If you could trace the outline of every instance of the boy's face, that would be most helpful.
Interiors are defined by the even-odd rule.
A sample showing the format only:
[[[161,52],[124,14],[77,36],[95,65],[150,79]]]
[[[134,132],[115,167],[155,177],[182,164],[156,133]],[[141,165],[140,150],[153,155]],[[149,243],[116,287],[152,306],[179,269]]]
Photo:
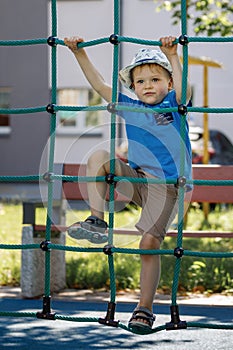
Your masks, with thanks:
[[[151,104],[151,105],[159,103],[163,100],[168,93],[172,86],[172,79],[169,73],[162,67],[156,64],[145,64],[140,66],[135,67],[132,71],[132,85],[133,89],[139,100],[147,104]]]

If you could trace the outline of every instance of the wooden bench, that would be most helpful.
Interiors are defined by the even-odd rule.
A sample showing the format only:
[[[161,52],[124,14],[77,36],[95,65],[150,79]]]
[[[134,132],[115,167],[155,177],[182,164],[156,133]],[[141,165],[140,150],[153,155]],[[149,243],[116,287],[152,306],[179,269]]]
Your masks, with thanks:
[[[88,201],[87,186],[83,181],[82,183],[62,181],[61,199],[59,205],[56,204],[55,208],[59,213],[55,217],[59,217],[59,222],[55,222],[51,229],[55,232],[59,231],[66,232],[65,219],[66,206],[64,204],[68,201]],[[233,203],[233,186],[213,186],[203,185],[199,186],[195,185],[190,199],[188,200],[192,202],[211,203]],[[193,165],[193,178],[196,180],[233,180],[233,165],[228,166],[218,165]],[[37,207],[42,205],[40,202],[33,201],[23,203],[23,224],[31,224],[35,232],[40,232],[45,231],[45,225],[42,225],[35,222],[35,212]],[[224,237],[233,238],[233,232],[229,231],[225,232],[213,231],[190,231],[184,230],[183,235],[186,237]],[[86,165],[82,164],[64,164],[62,172],[63,175],[76,176],[86,176]],[[139,235],[138,230],[118,229],[114,229],[114,233],[118,234]],[[115,198],[116,202],[127,202],[127,198],[116,192]],[[178,233],[174,230],[168,232],[168,236],[174,236]]]

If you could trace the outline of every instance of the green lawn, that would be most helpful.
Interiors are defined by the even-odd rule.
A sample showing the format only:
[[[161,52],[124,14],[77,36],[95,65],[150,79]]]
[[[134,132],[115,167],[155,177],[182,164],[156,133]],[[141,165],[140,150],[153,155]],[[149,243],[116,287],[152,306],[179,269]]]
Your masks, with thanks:
[[[193,288],[201,283],[204,284],[203,279],[213,281],[213,270],[216,276],[214,286],[210,284],[206,285],[204,289],[214,289],[218,288],[229,289],[233,287],[233,278],[231,270],[232,263],[231,258],[222,263],[223,259],[219,259],[214,262],[214,267],[208,265],[209,261],[196,258],[192,261],[186,257],[184,265],[186,277],[182,276],[182,285],[186,288]],[[92,263],[95,259],[87,257],[88,254],[78,255],[79,261],[76,254],[70,252],[66,252],[68,286],[72,287],[76,286],[80,288],[89,287],[88,283],[96,283],[96,287],[107,282],[93,280],[93,276],[98,275],[92,270],[99,268],[99,275],[106,279],[106,265],[103,269],[103,257],[98,256],[98,265]],[[233,207],[223,208],[217,207],[209,213],[208,222],[205,222],[203,212],[198,207],[190,209],[186,228],[193,230],[211,229],[214,230],[233,231]],[[21,244],[22,220],[22,206],[19,204],[0,203],[0,244]],[[1,249],[0,272],[0,285],[19,285],[20,277],[21,250],[9,250]],[[203,251],[233,251],[233,239],[223,240],[219,239],[204,239],[200,240],[194,239],[185,240],[184,245],[187,245],[186,249],[191,249]],[[128,287],[135,288],[138,286],[138,270],[135,275],[131,276],[131,263],[129,264],[127,256],[120,254],[120,258],[116,257],[115,261],[118,274],[118,283],[120,288]],[[134,226],[140,213],[136,208],[130,207],[129,209],[115,214],[114,218],[116,227],[134,228]],[[166,289],[167,285],[171,283],[171,277],[173,265],[173,261],[174,257],[167,257],[162,264],[163,268],[161,281],[161,285]],[[140,238],[120,235],[114,241],[114,246],[138,248],[139,239]],[[85,219],[90,213],[86,211],[73,211],[69,210],[67,213],[67,225],[77,221]],[[83,272],[82,281],[76,279],[75,272],[85,260],[86,267],[88,261],[89,267],[89,272]],[[46,221],[46,209],[37,209],[36,216],[36,222],[44,224]],[[162,249],[173,249],[176,243],[174,238],[167,238],[164,243]],[[77,245],[74,240],[67,237],[66,245]],[[139,256],[131,256],[130,259],[134,259],[137,267],[140,265]],[[190,284],[190,277],[194,282]],[[106,219],[108,222],[108,216],[106,213]],[[185,264],[189,261],[189,265]]]

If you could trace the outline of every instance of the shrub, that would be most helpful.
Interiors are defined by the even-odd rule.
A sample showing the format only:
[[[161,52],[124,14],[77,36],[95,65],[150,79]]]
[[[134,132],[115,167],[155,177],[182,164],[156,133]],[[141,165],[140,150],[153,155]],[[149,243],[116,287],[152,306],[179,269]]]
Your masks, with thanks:
[[[107,256],[96,253],[92,253],[75,259],[73,258],[67,261],[66,268],[67,285],[69,288],[88,289],[92,289],[109,288],[110,282],[110,277]],[[124,289],[128,288],[133,289],[138,287],[139,279],[139,272],[140,260],[139,256],[132,255],[116,254],[114,257],[114,265],[115,281],[117,289]]]
[[[182,256],[181,267],[179,278],[179,289],[184,291],[204,291],[221,292],[225,290],[231,290],[233,287],[232,260],[231,258],[217,258],[213,257],[209,258],[205,257],[198,257]],[[229,252],[232,248],[232,242],[228,239],[204,239],[200,240],[199,239],[184,239],[184,249],[193,251],[220,252]],[[164,285],[171,290],[173,281],[175,257],[169,256],[162,256],[162,269],[160,283],[160,287],[164,289]],[[163,248],[166,249],[170,249],[174,248],[174,241],[171,245],[171,240],[165,240]]]
[[[179,290],[186,291],[206,291],[221,292],[225,290],[229,290],[233,288],[232,264],[232,259],[228,258],[220,258],[192,257],[184,255],[182,258],[179,279]],[[68,287],[73,288],[84,289],[88,288],[95,289],[105,288],[109,289],[110,281],[107,256],[97,253],[89,253],[81,256],[75,259],[73,258],[67,261],[67,283]],[[139,287],[140,267],[140,256],[137,254],[120,254],[114,253],[114,268],[116,287],[118,290],[123,289],[135,289]],[[229,251],[230,240],[223,240],[217,241],[209,239],[200,239],[184,239],[184,248],[193,251],[222,251],[220,252]],[[162,264],[159,288],[167,291],[172,289],[176,256],[161,255]],[[162,249],[174,249],[175,245],[175,238],[167,238],[163,244]]]

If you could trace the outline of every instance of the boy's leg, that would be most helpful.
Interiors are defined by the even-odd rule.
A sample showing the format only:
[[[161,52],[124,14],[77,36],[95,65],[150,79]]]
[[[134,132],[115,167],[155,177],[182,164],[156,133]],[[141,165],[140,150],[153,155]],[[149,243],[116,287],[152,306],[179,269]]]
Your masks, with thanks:
[[[90,206],[91,214],[101,219],[104,219],[104,213],[106,197],[107,189],[107,182],[88,182],[87,185],[89,202]],[[105,176],[110,173],[110,155],[106,150],[101,150],[94,153],[89,159],[87,165],[87,176]],[[115,169],[114,174],[117,176],[125,176],[134,177],[138,175],[135,170],[121,160],[119,159],[115,159]],[[134,191],[133,184],[129,182],[125,182],[121,184],[122,185],[117,184],[117,189],[121,192],[131,201],[134,197]]]
[[[91,214],[101,219],[104,219],[104,211],[106,198],[107,188],[107,182],[88,182],[87,185],[89,202],[90,206]],[[101,150],[94,153],[89,159],[87,165],[87,176],[105,176],[110,173],[110,155],[106,150]],[[129,181],[127,182],[125,181],[121,183],[117,183],[116,189],[121,193],[127,198],[129,202],[132,201],[139,202],[137,191],[134,190],[134,184]],[[137,171],[133,169],[126,163],[119,159],[115,159],[115,170],[114,172],[116,176],[134,177],[138,177]]]
[[[106,199],[107,183],[105,182],[88,182],[87,185],[88,195],[91,213],[91,215],[96,216],[102,220],[104,219],[105,197]],[[106,176],[110,171],[110,154],[106,151],[102,150],[96,152],[90,156],[88,160],[87,167],[87,176]]]
[[[160,266],[160,255],[147,255],[141,254],[141,265],[140,282],[141,290],[140,299],[138,305],[145,307],[151,311],[156,290],[159,284],[161,267]],[[160,249],[160,241],[155,237],[150,234],[145,233],[142,238],[140,244],[140,249],[156,250]]]
[[[147,188],[142,189],[143,203],[142,214],[140,219],[136,226],[143,235],[140,244],[140,248],[150,250],[154,249],[156,250],[160,249],[160,245],[164,238],[167,230],[177,211],[177,190],[174,186],[166,185],[148,185]],[[159,284],[161,267],[160,266],[160,255],[147,255],[141,254],[141,272],[140,283],[141,293],[138,305],[129,322],[129,326],[135,329],[146,329],[151,328],[154,319],[153,316],[153,302],[156,290]]]
[[[82,239],[86,239],[93,243],[106,243],[108,238],[106,234],[107,224],[104,220],[104,213],[105,201],[107,186],[106,182],[87,182],[87,186],[89,202],[90,206],[91,214],[84,222],[78,222],[72,225],[68,229],[68,233],[71,237],[79,240]],[[105,176],[109,171],[110,162],[109,161],[109,152],[102,150],[96,152],[89,157],[87,165],[87,170],[86,175],[95,177],[98,176]]]
[[[160,277],[160,255],[147,255],[141,254],[140,290],[140,298],[137,306],[134,312],[132,317],[129,322],[129,326],[135,330],[139,330],[143,328],[144,331],[151,328],[155,319],[153,313],[153,302],[155,293],[159,283]],[[142,238],[140,244],[140,249],[156,249],[156,250],[160,248],[160,241],[155,237],[148,233],[145,233]]]
[[[107,241],[107,236],[105,232],[107,228],[107,224],[104,220],[104,212],[107,187],[107,183],[105,182],[87,182],[88,195],[91,214],[85,221],[76,223],[70,226],[68,230],[68,234],[75,239],[86,239],[93,243],[103,243]],[[90,156],[87,165],[87,176],[95,177],[98,176],[105,176],[110,173],[110,154],[104,150],[99,150]],[[115,159],[115,176],[136,176],[136,172],[125,163],[119,159]],[[129,200],[131,200],[133,196],[133,186],[127,184],[126,189],[129,196]],[[132,191],[129,191],[130,187]]]

